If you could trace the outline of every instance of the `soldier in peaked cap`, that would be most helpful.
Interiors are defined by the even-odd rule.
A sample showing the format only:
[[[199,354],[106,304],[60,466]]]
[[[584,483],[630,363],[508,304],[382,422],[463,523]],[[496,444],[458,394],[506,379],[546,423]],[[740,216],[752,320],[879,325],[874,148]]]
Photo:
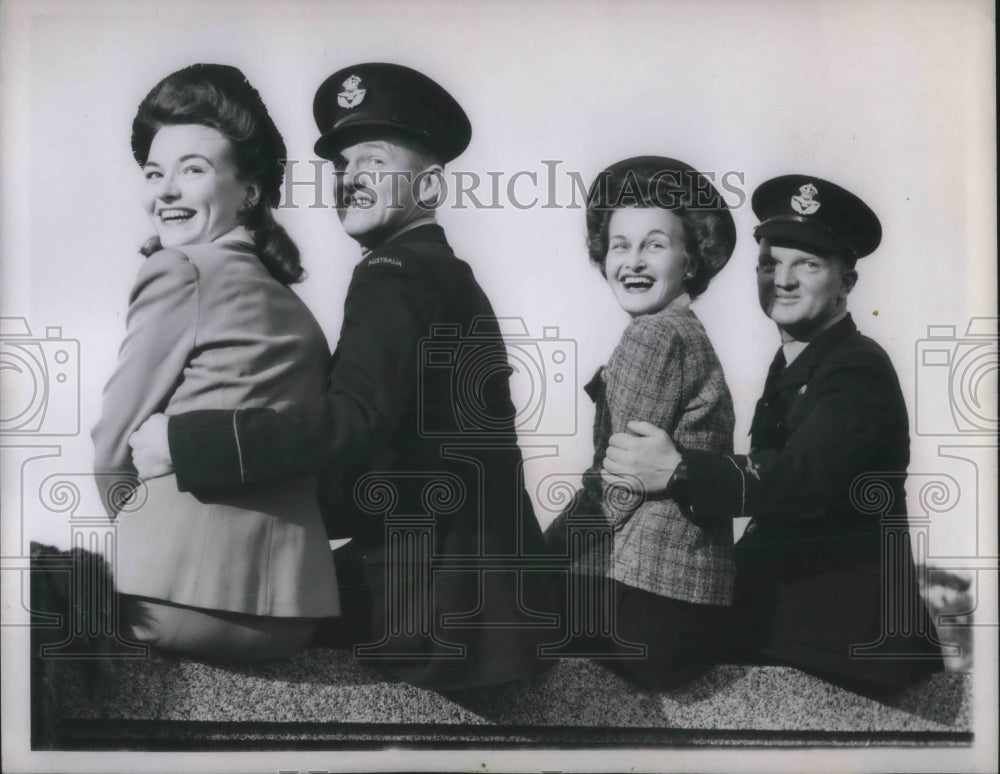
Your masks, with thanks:
[[[753,418],[749,454],[726,455],[676,449],[669,436],[641,423],[629,425],[633,433],[613,435],[605,461],[605,477],[634,474],[653,492],[668,490],[688,499],[689,517],[698,525],[752,516],[734,550],[737,563],[734,630],[739,632],[737,659],[791,665],[862,691],[891,691],[942,667],[940,644],[920,594],[905,529],[905,481],[909,455],[908,415],[895,371],[883,348],[858,331],[845,305],[857,279],[856,261],[874,252],[882,238],[878,217],[860,198],[834,183],[810,176],[787,175],[764,182],[753,194],[752,207],[760,222],[754,233],[759,245],[757,276],[760,307],[775,323],[782,339]],[[885,512],[872,513],[870,493],[892,493]]]
[[[410,68],[388,63],[369,63],[343,69],[331,75],[319,88],[314,99],[314,118],[322,134],[314,147],[318,156],[333,160],[343,148],[374,136],[412,139],[433,153],[441,164],[448,163],[463,153],[471,140],[471,125],[463,109],[450,94],[432,79]]]
[[[345,230],[364,250],[348,289],[341,335],[331,365],[328,391],[320,401],[292,405],[282,411],[196,412],[170,417],[165,439],[155,427],[139,429],[134,447],[139,473],[148,477],[173,468],[182,491],[245,486],[314,471],[320,473],[320,500],[330,537],[352,537],[350,544],[335,552],[344,618],[334,638],[410,682],[433,689],[457,689],[513,680],[539,673],[547,664],[537,659],[538,644],[554,637],[555,583],[549,572],[519,572],[545,549],[522,478],[523,459],[517,444],[506,352],[494,311],[468,265],[455,256],[434,216],[443,165],[463,153],[472,136],[468,118],[453,97],[429,77],[398,64],[373,63],[350,66],[330,76],[317,91],[313,112],[320,132],[316,154],[333,161],[337,176],[338,214]],[[428,555],[394,555],[394,518],[421,518],[432,521],[434,568]],[[454,384],[462,353],[481,362],[501,363],[474,395],[463,395]],[[424,369],[420,343],[440,330],[449,330],[455,368]],[[460,422],[462,400],[472,401],[473,426]],[[491,568],[470,567],[468,556],[493,556]],[[376,505],[373,492],[389,490],[393,505]]]

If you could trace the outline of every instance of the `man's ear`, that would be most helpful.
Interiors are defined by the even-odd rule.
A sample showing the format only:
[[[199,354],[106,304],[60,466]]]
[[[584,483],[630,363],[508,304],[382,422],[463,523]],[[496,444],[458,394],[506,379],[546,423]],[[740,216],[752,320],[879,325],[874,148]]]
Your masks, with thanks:
[[[858,278],[858,272],[852,268],[849,268],[841,274],[841,291],[844,298],[848,296],[855,286]]]
[[[428,166],[419,173],[415,179],[415,197],[419,206],[425,209],[435,209],[439,204],[444,190],[443,173],[443,166],[435,163]]]

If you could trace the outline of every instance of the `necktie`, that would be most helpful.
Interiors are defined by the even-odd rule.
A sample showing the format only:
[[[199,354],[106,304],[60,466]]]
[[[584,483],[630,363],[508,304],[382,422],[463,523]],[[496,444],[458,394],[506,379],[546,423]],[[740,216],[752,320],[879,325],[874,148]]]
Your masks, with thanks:
[[[786,360],[783,348],[779,348],[770,366],[766,377],[763,396],[765,400],[769,400],[776,390],[776,383],[778,378],[784,369],[786,364]]]
[[[766,377],[763,394],[757,403],[750,431],[751,443],[751,455],[763,448],[770,448],[775,441],[774,433],[780,420],[777,414],[778,407],[774,400],[778,392],[777,385],[778,380],[786,365],[786,360],[783,349],[779,348],[770,366]]]

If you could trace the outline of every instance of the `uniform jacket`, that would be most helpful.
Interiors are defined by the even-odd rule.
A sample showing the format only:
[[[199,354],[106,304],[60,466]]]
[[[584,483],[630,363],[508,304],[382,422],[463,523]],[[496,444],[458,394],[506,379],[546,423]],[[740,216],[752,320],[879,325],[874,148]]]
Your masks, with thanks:
[[[724,605],[731,602],[735,567],[731,558],[732,528],[721,521],[698,525],[685,516],[679,503],[671,497],[653,497],[641,501],[616,496],[601,482],[600,472],[611,433],[626,432],[628,420],[645,420],[665,430],[682,450],[689,449],[722,454],[731,452],[734,427],[733,405],[720,363],[700,321],[691,310],[689,297],[684,294],[658,313],[637,317],[630,322],[609,360],[586,388],[596,403],[593,465],[584,475],[585,496],[577,499],[574,509],[578,514],[583,503],[609,517],[615,532],[612,555],[606,574],[622,583],[657,594],[692,603]]]
[[[686,452],[692,514],[701,524],[742,515],[754,517],[737,545],[737,603],[750,606],[769,619],[762,649],[783,660],[824,672],[859,677],[925,670],[939,655],[935,634],[893,637],[886,641],[886,650],[928,655],[927,659],[866,660],[849,658],[850,646],[883,641],[883,524],[880,514],[871,512],[869,497],[855,486],[863,483],[891,504],[891,515],[906,515],[904,485],[909,456],[908,415],[895,371],[882,347],[859,333],[849,315],[816,337],[787,368],[777,358],[754,414],[749,455],[717,455]],[[917,629],[926,616],[908,546],[904,545],[894,564],[899,585],[894,587],[897,614],[905,617],[906,629]]]
[[[543,551],[540,530],[524,488],[508,380],[510,369],[494,312],[467,264],[455,257],[440,226],[428,223],[400,233],[364,257],[355,270],[346,297],[340,341],[331,362],[329,388],[318,400],[296,402],[281,411],[194,412],[170,418],[169,445],[179,483],[186,490],[199,491],[320,471],[320,498],[330,536],[350,536],[363,547],[373,591],[373,623],[377,636],[387,597],[385,537],[395,518],[416,517],[432,520],[435,561],[432,610],[434,638],[464,647],[465,657],[436,658],[455,651],[418,638],[407,645],[395,639],[401,650],[418,647],[425,656],[397,663],[391,668],[410,681],[431,687],[460,687],[514,679],[538,670],[536,646],[552,636],[529,611],[552,611],[555,604],[554,583],[546,572],[448,570],[483,554],[523,565]],[[479,625],[528,621],[537,628]],[[423,571],[418,562],[399,571],[416,575]],[[379,479],[389,487],[369,486]]]
[[[259,615],[321,617],[338,612],[336,584],[321,517],[314,498],[315,479],[304,476],[242,490],[220,489],[199,497],[179,490],[174,475],[150,480],[118,514],[122,501],[114,496],[115,481],[134,476],[128,438],[152,413],[278,405],[284,401],[314,398],[325,388],[329,351],[318,323],[292,290],[272,278],[253,251],[251,235],[241,227],[214,242],[158,251],[144,262],[130,297],[126,333],[116,370],[105,388],[101,418],[93,430],[95,466],[110,516],[118,515],[116,581],[120,591],[192,606]]]

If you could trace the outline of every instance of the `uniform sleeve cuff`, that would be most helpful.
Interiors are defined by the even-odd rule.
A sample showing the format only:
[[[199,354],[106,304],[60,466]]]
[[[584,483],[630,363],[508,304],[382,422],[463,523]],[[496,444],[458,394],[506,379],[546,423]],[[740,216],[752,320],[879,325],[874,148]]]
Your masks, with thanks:
[[[684,458],[687,469],[687,490],[692,520],[698,523],[714,522],[732,519],[743,515],[745,488],[743,468],[743,457],[698,451],[684,451]]]
[[[168,421],[168,444],[179,491],[193,491],[241,485],[242,477],[238,447],[234,433],[233,411],[194,411],[170,417]]]

